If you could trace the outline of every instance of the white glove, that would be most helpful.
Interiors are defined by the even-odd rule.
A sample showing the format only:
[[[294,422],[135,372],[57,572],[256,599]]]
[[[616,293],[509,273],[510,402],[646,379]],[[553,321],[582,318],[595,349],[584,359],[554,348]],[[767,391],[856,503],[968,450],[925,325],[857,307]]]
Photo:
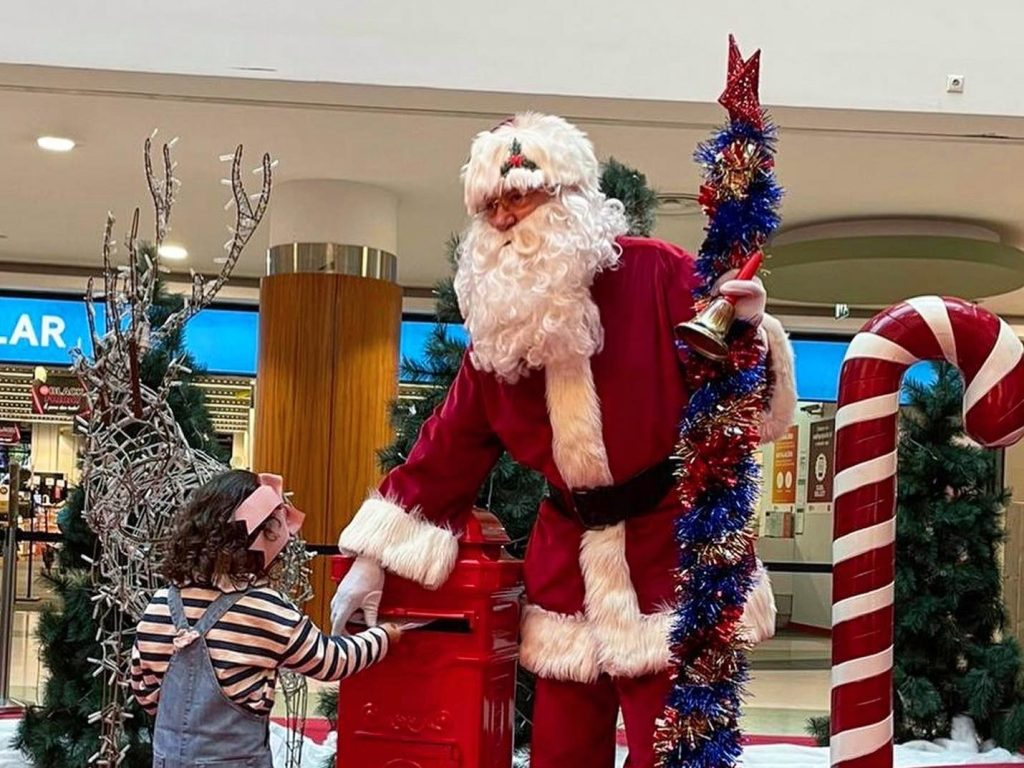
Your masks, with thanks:
[[[739,634],[750,643],[755,645],[774,636],[777,610],[771,583],[767,570],[759,559],[754,577],[754,584],[748,597],[740,622]]]
[[[760,280],[756,278],[743,281],[732,279],[739,270],[730,270],[719,279],[716,293],[735,299],[735,315],[737,319],[744,321],[754,326],[759,326],[766,310],[766,292]]]
[[[378,615],[385,579],[385,571],[379,563],[370,557],[358,556],[349,571],[339,584],[331,603],[332,635],[345,635],[347,624],[354,613],[361,610],[367,626],[376,626],[378,622]]]

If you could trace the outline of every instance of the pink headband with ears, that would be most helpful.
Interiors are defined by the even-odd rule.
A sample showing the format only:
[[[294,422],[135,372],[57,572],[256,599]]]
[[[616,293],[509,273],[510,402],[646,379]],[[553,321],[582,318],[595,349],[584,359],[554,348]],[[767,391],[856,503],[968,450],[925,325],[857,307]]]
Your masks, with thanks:
[[[276,518],[280,525],[277,531],[270,534],[276,538],[268,538],[265,530],[257,537],[249,547],[250,551],[262,553],[265,566],[270,564],[285,547],[290,536],[296,534],[302,525],[305,515],[284,499],[282,477],[278,475],[263,473],[258,475],[260,487],[246,498],[234,512],[233,521],[245,522],[247,534],[251,535],[264,521],[271,517]]]

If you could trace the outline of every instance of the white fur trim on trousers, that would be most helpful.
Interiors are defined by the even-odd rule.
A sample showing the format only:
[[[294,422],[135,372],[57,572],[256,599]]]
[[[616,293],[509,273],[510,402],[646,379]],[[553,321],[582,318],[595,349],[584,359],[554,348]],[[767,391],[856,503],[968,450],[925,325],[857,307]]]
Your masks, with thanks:
[[[444,583],[454,568],[458,557],[458,539],[451,531],[434,525],[421,517],[416,510],[407,512],[400,505],[376,495],[366,500],[354,518],[342,532],[339,539],[339,550],[376,559],[386,570],[405,578],[415,581],[429,589],[436,589]]]
[[[535,605],[527,605],[522,620],[520,662],[525,668],[543,678],[584,683],[592,683],[602,674],[618,677],[634,678],[667,670],[671,660],[669,640],[673,617],[670,607],[649,615],[641,613],[625,556],[625,525],[621,524],[598,531],[587,531],[583,536],[580,559],[585,588],[584,612],[573,615],[560,614]],[[774,635],[775,603],[768,574],[760,564],[755,585],[744,611],[741,632],[750,643],[757,643]]]

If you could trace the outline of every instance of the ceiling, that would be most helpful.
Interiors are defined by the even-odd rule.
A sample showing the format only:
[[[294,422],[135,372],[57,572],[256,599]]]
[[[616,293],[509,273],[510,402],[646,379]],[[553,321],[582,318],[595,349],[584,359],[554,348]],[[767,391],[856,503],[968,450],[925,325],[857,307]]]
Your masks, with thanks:
[[[144,231],[152,225],[142,169],[142,142],[157,127],[161,138],[182,137],[173,150],[182,184],[169,239],[184,243],[191,254],[183,269],[212,272],[230,222],[219,156],[244,143],[247,167],[255,168],[264,150],[279,160],[275,179],[344,179],[382,186],[399,196],[399,278],[404,286],[428,286],[447,271],[444,242],[464,225],[458,173],[473,135],[514,110],[529,108],[561,113],[591,133],[601,157],[613,156],[640,169],[661,193],[693,193],[700,181],[690,153],[723,115],[711,104],[569,98],[88,71],[0,65],[0,163],[0,260],[44,273],[56,265],[94,267],[100,262],[100,240],[106,211],[114,211],[123,227],[133,206],[142,205]],[[993,117],[791,109],[779,109],[774,115],[781,128],[777,172],[787,191],[783,209],[784,229],[834,220],[925,217],[984,225],[1010,246],[1024,247],[1024,188],[1015,169],[1024,167],[1024,119]],[[838,260],[796,278],[798,305],[812,297],[829,306],[843,297],[844,271],[857,269]],[[699,246],[703,219],[698,215],[661,216],[656,234],[693,250]],[[1024,316],[1024,280],[986,282],[978,290],[997,292],[986,304],[997,312]],[[265,223],[240,261],[237,275],[252,278],[263,274],[267,227]],[[66,156],[42,152],[34,145],[37,135],[70,135],[80,145]],[[918,293],[914,270],[893,270],[892,284],[902,296]],[[961,287],[954,268],[947,271],[950,293]],[[831,281],[828,291],[814,288]]]

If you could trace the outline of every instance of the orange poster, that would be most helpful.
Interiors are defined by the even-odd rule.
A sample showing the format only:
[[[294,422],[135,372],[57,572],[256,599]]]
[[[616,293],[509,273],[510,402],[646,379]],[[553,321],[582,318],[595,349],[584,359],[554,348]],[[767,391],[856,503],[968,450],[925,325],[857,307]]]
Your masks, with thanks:
[[[773,468],[771,477],[772,487],[772,503],[779,505],[794,505],[796,501],[798,426],[792,426],[785,434],[774,443],[774,449]]]

